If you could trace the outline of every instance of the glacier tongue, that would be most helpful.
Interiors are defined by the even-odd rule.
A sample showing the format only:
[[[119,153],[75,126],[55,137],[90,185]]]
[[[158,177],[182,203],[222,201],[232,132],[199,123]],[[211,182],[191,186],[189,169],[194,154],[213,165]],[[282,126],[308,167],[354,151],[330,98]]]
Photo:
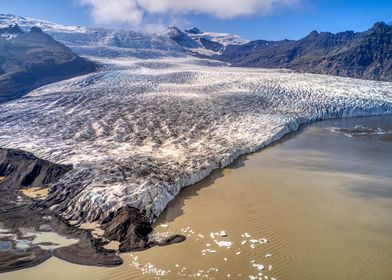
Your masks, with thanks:
[[[387,114],[392,113],[392,83],[361,80],[320,75],[300,74],[284,71],[211,66],[214,62],[187,58],[168,58],[153,60],[105,60],[106,67],[99,72],[48,85],[31,92],[21,99],[0,105],[0,144],[6,148],[19,148],[33,153],[42,158],[60,163],[74,163],[74,169],[52,186],[47,201],[55,212],[67,219],[92,222],[104,220],[109,214],[126,205],[145,210],[152,222],[183,187],[190,185],[206,177],[212,170],[226,166],[241,154],[252,152],[280,138],[304,123],[330,118]]]

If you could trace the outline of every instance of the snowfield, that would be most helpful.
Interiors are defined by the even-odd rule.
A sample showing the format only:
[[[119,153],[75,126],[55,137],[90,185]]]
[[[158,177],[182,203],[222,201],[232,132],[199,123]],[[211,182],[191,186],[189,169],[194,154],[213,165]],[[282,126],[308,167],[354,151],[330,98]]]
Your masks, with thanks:
[[[49,200],[57,203],[50,208],[68,220],[99,221],[126,204],[145,211],[153,222],[181,189],[206,177],[212,170],[226,166],[240,155],[255,151],[279,139],[302,124],[324,119],[392,113],[392,83],[342,78],[322,75],[300,74],[284,71],[226,67],[212,61],[189,58],[168,58],[153,60],[102,60],[106,66],[99,72],[48,85],[33,91],[21,99],[0,105],[0,145],[7,148],[19,148],[33,153],[42,158],[61,163],[72,163],[75,169],[50,188]]]

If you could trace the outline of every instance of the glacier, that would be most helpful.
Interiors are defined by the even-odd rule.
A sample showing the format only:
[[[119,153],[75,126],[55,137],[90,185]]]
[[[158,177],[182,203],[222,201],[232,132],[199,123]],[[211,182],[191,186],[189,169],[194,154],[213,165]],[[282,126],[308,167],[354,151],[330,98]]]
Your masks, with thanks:
[[[193,184],[209,175],[215,169],[225,167],[240,155],[256,151],[283,137],[303,124],[325,119],[386,114],[392,113],[392,83],[310,74],[301,74],[283,70],[271,70],[227,67],[213,61],[186,57],[170,57],[158,59],[133,59],[97,57],[104,66],[97,72],[44,86],[29,93],[22,98],[0,105],[0,143],[3,148],[17,148],[31,152],[41,158],[58,163],[71,164],[75,167],[57,182],[51,185],[47,200],[53,212],[68,220],[76,220],[80,222],[101,222],[125,205],[144,211],[150,222],[154,222],[159,215],[182,188]]]
[[[82,222],[103,222],[124,206],[136,208],[145,213],[151,224],[181,189],[202,180],[214,170],[226,166],[241,155],[259,150],[297,129],[300,125],[326,119],[387,114],[392,114],[392,83],[310,74],[301,74],[286,70],[272,70],[228,67],[225,63],[192,57],[182,48],[166,36],[123,30],[68,26],[6,14],[0,14],[0,24],[17,24],[24,29],[37,26],[78,53],[100,63],[101,67],[97,72],[44,86],[32,91],[22,98],[0,105],[0,145],[4,148],[18,148],[55,163],[72,164],[74,168],[57,182],[52,184],[46,202],[52,211],[67,220]],[[223,34],[208,33],[216,39],[239,43],[245,40]]]

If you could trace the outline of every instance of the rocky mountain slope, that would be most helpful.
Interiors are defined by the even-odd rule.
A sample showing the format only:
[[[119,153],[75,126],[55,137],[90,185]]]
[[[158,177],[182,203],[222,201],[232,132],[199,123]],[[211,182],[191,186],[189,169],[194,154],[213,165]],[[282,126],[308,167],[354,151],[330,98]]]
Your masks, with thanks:
[[[240,46],[230,46],[226,48],[221,55],[214,56],[214,58],[229,62],[236,66],[258,67],[269,68],[286,68],[302,72],[325,74],[377,80],[392,80],[392,27],[384,23],[380,22],[375,24],[372,28],[365,32],[356,33],[349,31],[334,34],[326,32],[319,33],[315,31],[311,33],[303,39],[296,41],[292,41],[286,40],[273,42],[260,40],[250,42]]]
[[[74,53],[68,48],[47,35],[43,33],[41,29],[34,27],[27,33],[21,30],[18,25],[0,26],[0,102],[2,102],[20,97],[29,91],[42,85],[52,82],[88,73],[96,69],[95,64],[80,57]]]
[[[222,36],[201,32],[197,27],[182,31],[174,27],[169,28],[168,34],[171,39],[176,42],[189,53],[200,57],[217,59],[229,63],[233,66],[246,67],[277,68],[285,68],[301,72],[324,74],[357,78],[380,80],[392,80],[392,26],[379,22],[366,32],[354,33],[352,30],[335,34],[324,32],[319,33],[314,31],[304,38],[297,41],[290,40],[272,41],[259,40],[248,42],[240,37],[226,34]]]

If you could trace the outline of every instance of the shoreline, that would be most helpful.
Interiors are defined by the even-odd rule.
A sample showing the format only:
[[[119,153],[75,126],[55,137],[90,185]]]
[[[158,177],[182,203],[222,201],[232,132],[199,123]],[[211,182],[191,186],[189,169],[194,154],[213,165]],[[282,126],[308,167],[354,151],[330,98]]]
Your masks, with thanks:
[[[304,126],[323,121],[335,119],[354,118],[370,117],[381,116],[385,116],[392,115],[392,106],[387,111],[383,112],[379,112],[367,114],[361,114],[362,110],[352,112],[348,112],[345,110],[342,111],[340,116],[333,117],[319,118],[312,118],[303,122],[295,120],[287,124],[277,133],[271,138],[265,142],[261,144],[254,147],[238,150],[229,157],[229,159],[222,163],[218,163],[216,167],[210,167],[207,171],[203,171],[199,174],[195,173],[188,176],[192,178],[197,177],[196,180],[189,179],[191,182],[180,187],[179,191],[173,196],[172,201],[179,192],[184,188],[190,187],[211,175],[211,173],[217,170],[225,168],[231,164],[240,157],[244,155],[251,154],[262,150],[279,141],[285,140],[283,139],[293,133],[297,132]],[[164,208],[160,213],[161,214],[171,200],[169,200]],[[159,216],[154,218],[152,224],[155,223]]]
[[[116,255],[117,251],[103,248],[112,241],[119,241],[123,243],[122,249],[120,244],[119,252],[123,253],[147,249],[154,246],[163,246],[184,241],[185,237],[181,235],[174,235],[155,243],[148,239],[159,216],[151,223],[140,217],[140,210],[131,208],[126,210],[122,206],[115,216],[101,224],[105,230],[104,239],[95,237],[91,234],[92,230],[84,230],[71,225],[67,220],[55,215],[67,228],[72,234],[68,232],[68,236],[75,235],[74,231],[78,232],[80,240],[78,243],[69,246],[56,249],[46,258],[39,262],[27,264],[21,267],[17,267],[2,271],[0,273],[22,269],[40,264],[52,256],[52,255],[69,262],[77,264],[97,266],[114,266],[121,265],[122,261],[120,257]],[[342,113],[342,117],[334,117],[320,120],[316,119],[312,119],[302,123],[298,121],[293,121],[288,124],[270,139],[256,148],[240,151],[231,156],[230,160],[226,161],[220,166],[213,169],[200,179],[195,182],[196,183],[208,177],[213,172],[229,165],[242,156],[256,152],[269,147],[280,141],[284,141],[286,137],[293,133],[297,133],[304,127],[319,121],[348,118],[380,116],[391,115],[391,111],[380,112],[368,115],[361,115],[362,111],[351,113]],[[36,206],[41,204],[36,199],[30,199]],[[180,188],[182,189],[195,184],[193,183]],[[0,185],[7,181],[6,176]],[[87,256],[90,257],[89,261],[85,261]],[[94,258],[90,258],[93,255],[99,256]],[[129,226],[124,228],[124,224]]]

